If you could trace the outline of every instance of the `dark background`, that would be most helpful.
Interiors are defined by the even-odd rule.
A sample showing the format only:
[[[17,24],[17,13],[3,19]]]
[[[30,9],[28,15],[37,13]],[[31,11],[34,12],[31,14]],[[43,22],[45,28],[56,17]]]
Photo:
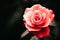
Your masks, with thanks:
[[[57,26],[55,28],[57,28],[58,30],[56,31],[57,33],[56,35],[58,34],[59,35],[60,25],[59,24],[60,23],[60,15],[59,14],[60,14],[60,5],[59,4],[60,4],[60,1],[59,0],[2,0],[0,1],[0,40],[29,40],[31,38],[31,36],[34,36],[32,34],[29,34],[25,37],[24,38],[20,38],[20,35],[25,31],[26,28],[25,28],[22,19],[23,19],[23,14],[24,14],[24,11],[26,7],[31,7],[32,5],[34,5],[34,4],[41,4],[43,6],[47,7],[48,8],[53,10],[55,14],[55,21],[56,21],[56,24]],[[52,38],[48,38],[48,40],[50,40],[51,39],[51,40],[55,40],[55,39],[52,39],[55,38],[56,36],[55,36],[52,34]],[[57,36],[57,39],[59,38],[59,36]],[[42,40],[44,40],[43,38]],[[47,38],[46,39],[47,39]]]

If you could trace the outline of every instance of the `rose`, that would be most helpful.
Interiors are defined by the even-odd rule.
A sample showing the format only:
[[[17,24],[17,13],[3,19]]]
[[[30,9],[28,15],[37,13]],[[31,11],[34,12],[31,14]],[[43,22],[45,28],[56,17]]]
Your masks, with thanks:
[[[50,8],[50,10],[44,7],[39,4],[35,4],[37,5],[34,5],[30,8],[26,8],[26,9],[23,16],[24,19],[23,20],[26,28],[30,31],[37,36],[41,38],[44,37],[48,36],[50,32],[50,30],[48,26],[52,21],[54,17],[54,14],[52,10]],[[42,32],[42,30],[43,30],[43,31]],[[36,34],[36,32],[37,32],[37,33]]]

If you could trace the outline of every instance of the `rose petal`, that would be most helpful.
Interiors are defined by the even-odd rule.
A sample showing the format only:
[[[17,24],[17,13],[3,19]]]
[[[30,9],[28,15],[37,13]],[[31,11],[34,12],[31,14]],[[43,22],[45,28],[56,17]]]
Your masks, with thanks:
[[[51,22],[51,19],[49,18],[47,18],[44,23],[45,23],[43,27],[44,27],[48,26]]]
[[[38,26],[41,27],[43,28],[46,27],[51,23],[51,19],[49,18],[45,19],[47,20],[43,20],[43,23]]]
[[[47,9],[46,8],[39,4],[36,4],[31,7],[33,11],[34,10],[41,10],[39,11],[43,12]]]
[[[33,31],[35,32],[32,31],[33,34],[40,38],[46,37],[49,36],[50,32],[50,31],[49,27],[46,27],[41,30],[39,31]]]
[[[31,22],[30,23],[30,18],[32,14],[32,11],[31,11],[27,12],[27,13],[23,15],[24,19],[28,25],[33,26]]]
[[[39,10],[41,6],[39,5],[41,4],[37,4],[35,5],[34,5],[31,7],[33,11],[34,10]]]
[[[43,20],[44,19],[46,18],[46,13],[42,13]]]
[[[31,17],[31,21],[33,24],[40,25],[42,23],[42,16],[41,17],[42,13],[40,12],[40,10],[36,10],[34,11],[34,14],[32,14],[33,16]],[[37,21],[35,20],[35,16],[38,16],[40,18],[40,20],[37,20]],[[37,17],[36,18],[37,18]]]
[[[50,11],[50,15],[49,15],[51,20],[53,20],[53,19],[55,16],[53,11],[51,9]]]
[[[49,17],[51,20],[52,21],[55,16],[53,11],[48,9],[47,8],[45,12],[48,17],[49,15]]]
[[[32,10],[30,9],[32,8],[26,8],[24,13],[26,13]]]
[[[30,31],[38,31],[42,29],[39,28],[34,28],[30,26],[26,23],[25,22],[25,27]]]

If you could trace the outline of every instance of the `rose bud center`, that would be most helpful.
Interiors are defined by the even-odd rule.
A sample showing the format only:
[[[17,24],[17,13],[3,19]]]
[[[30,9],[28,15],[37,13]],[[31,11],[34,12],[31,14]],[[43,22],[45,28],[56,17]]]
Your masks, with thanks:
[[[40,19],[40,17],[36,15],[35,17],[35,21],[39,21]]]

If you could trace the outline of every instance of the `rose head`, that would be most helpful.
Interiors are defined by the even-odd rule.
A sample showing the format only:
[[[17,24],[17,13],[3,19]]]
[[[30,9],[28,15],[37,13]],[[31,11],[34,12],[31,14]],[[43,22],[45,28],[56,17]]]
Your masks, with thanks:
[[[48,26],[52,21],[55,15],[54,15],[53,11],[48,9],[44,7],[39,4],[35,4],[37,5],[34,5],[30,8],[26,8],[26,9],[23,16],[24,19],[23,19],[25,26],[29,31],[33,32],[33,34],[35,34],[37,36],[42,38],[43,37],[48,36],[50,31]],[[43,30],[43,31],[42,32],[42,30]],[[37,33],[36,34],[36,32],[37,32]]]

